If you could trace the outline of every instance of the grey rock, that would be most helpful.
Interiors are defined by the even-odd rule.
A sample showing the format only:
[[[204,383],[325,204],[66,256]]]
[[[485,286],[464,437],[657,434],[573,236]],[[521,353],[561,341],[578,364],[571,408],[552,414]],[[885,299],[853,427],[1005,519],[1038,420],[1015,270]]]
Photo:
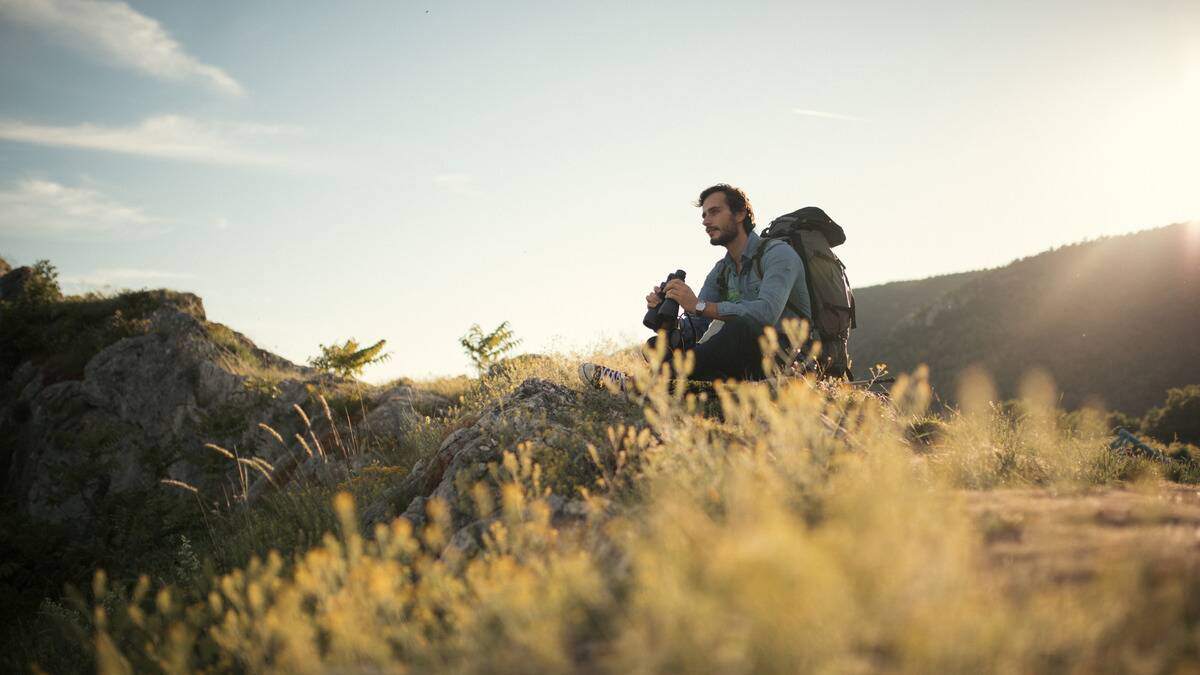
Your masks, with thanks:
[[[428,499],[443,499],[452,509],[467,495],[460,495],[456,478],[463,472],[472,482],[486,476],[488,463],[501,461],[504,448],[515,449],[520,443],[544,438],[553,433],[566,434],[579,407],[576,393],[560,385],[531,377],[503,400],[484,409],[472,425],[456,430],[448,435],[431,458],[419,465],[403,480],[384,491],[382,495],[363,510],[364,530],[370,532],[376,523],[386,523],[398,516],[406,517],[419,527],[425,523],[424,507]],[[465,514],[455,512],[457,526],[463,526],[457,519]]]
[[[407,386],[397,386],[371,397],[374,409],[366,416],[363,427],[369,434],[400,438],[426,417],[440,414],[450,407],[449,400],[439,395]]]
[[[446,558],[455,554],[460,559],[471,558],[482,549],[484,536],[496,518],[486,518],[474,521],[458,529],[451,537],[443,549],[442,557]]]
[[[83,392],[81,381],[68,381],[47,386],[31,401],[31,418],[27,426],[27,439],[40,451],[22,456],[18,469],[23,477],[23,489],[27,511],[34,518],[51,522],[76,521],[86,522],[90,516],[89,505],[106,496],[149,487],[153,481],[150,462],[145,461],[148,449],[134,428],[109,412],[92,406]]]
[[[0,488],[25,514],[37,520],[61,524],[85,536],[105,498],[142,491],[179,489],[159,484],[165,477],[195,486],[206,501],[232,494],[231,501],[247,502],[300,476],[333,481],[339,473],[323,462],[312,461],[294,437],[299,433],[315,435],[330,454],[329,462],[347,461],[336,448],[336,435],[309,391],[314,385],[340,387],[350,383],[262,350],[240,333],[207,321],[201,298],[191,294],[160,291],[161,306],[148,317],[146,333],[122,339],[99,351],[83,368],[83,379],[45,385],[41,364],[24,361],[0,388],[10,405],[0,404],[0,420],[7,443],[0,455]],[[411,387],[397,387],[377,393],[366,405],[376,434],[400,436],[415,421],[450,407],[446,398]],[[210,442],[243,456],[260,456],[276,468],[271,482],[252,472],[249,486],[239,484],[235,462],[204,446]],[[305,409],[312,425],[311,433],[293,408],[296,404]],[[260,422],[278,431],[282,443],[258,427]],[[20,402],[21,415],[12,413]]]
[[[24,402],[32,400],[43,387],[45,376],[43,371],[35,366],[31,361],[25,361],[17,368],[10,382],[10,387],[19,390],[18,400]]]
[[[425,508],[427,499],[423,496],[417,496],[411,501],[406,509],[401,515],[413,523],[415,528],[423,527],[426,524],[427,516]]]
[[[233,463],[202,446],[207,441],[247,451],[259,442],[254,436],[256,422],[271,415],[270,407],[245,385],[246,377],[232,370],[222,348],[210,339],[202,323],[204,314],[200,299],[183,293],[177,302],[164,305],[151,316],[147,334],[122,339],[100,351],[85,366],[83,379],[42,387],[40,370],[28,362],[18,369],[19,379],[27,379],[19,398],[29,403],[29,421],[22,426],[19,445],[13,448],[4,487],[32,518],[88,529],[90,506],[107,496],[139,490],[155,489],[159,479],[169,477],[189,483],[217,495],[235,473]],[[276,401],[278,408],[296,401]]]

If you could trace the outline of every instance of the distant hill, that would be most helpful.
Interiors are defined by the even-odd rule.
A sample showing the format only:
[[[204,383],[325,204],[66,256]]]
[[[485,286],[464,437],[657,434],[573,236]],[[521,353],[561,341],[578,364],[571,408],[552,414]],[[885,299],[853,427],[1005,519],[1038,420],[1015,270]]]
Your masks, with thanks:
[[[851,349],[858,376],[874,363],[886,362],[891,372],[909,371],[922,363],[930,365],[932,383],[941,400],[953,401],[959,374],[975,363],[992,373],[1002,397],[1014,397],[1022,374],[1035,367],[1048,371],[1058,384],[1064,407],[1076,407],[1092,400],[1135,415],[1162,401],[1166,388],[1200,382],[1200,232],[1182,223],[1160,228],[1065,246],[1021,259],[1001,268],[865,287],[856,291],[860,328],[852,334]]]

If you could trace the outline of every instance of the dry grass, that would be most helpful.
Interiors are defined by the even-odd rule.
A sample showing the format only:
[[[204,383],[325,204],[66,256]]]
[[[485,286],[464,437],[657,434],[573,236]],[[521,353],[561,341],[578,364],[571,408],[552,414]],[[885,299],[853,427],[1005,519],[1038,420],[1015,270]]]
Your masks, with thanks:
[[[715,403],[674,391],[632,350],[590,358],[636,373],[645,423],[611,430],[608,445],[592,449],[601,479],[567,498],[584,503],[587,517],[556,520],[538,468],[524,448],[514,448],[473,491],[477,522],[469,532],[451,532],[448,505],[431,501],[429,526],[417,532],[402,518],[363,536],[349,494],[333,499],[341,531],[289,561],[276,553],[211,580],[211,591],[198,601],[180,602],[172,589],[110,589],[98,575],[91,644],[100,671],[391,672],[718,672],[725,673],[1182,672],[1199,668],[1200,578],[1194,539],[1198,505],[1172,502],[1170,489],[1152,469],[1138,472],[1131,491],[1106,488],[1122,506],[1111,516],[1126,526],[1176,527],[1149,546],[1113,545],[1099,535],[1085,575],[1047,576],[1009,558],[1070,560],[1070,549],[1053,549],[1078,513],[1106,513],[1104,507],[1049,516],[1034,503],[1055,491],[1085,500],[1091,485],[1125,481],[1105,466],[1104,435],[1092,427],[1062,430],[1043,390],[1031,389],[1018,414],[984,405],[949,418],[939,439],[916,454],[905,432],[924,418],[930,395],[922,374],[899,378],[889,399],[793,380],[717,387]],[[501,396],[530,374],[575,386],[573,355],[531,363],[486,379],[461,393],[463,410]],[[962,490],[1024,485],[1024,492]],[[464,538],[477,541],[478,553],[465,555]],[[700,414],[717,405],[720,415]]]

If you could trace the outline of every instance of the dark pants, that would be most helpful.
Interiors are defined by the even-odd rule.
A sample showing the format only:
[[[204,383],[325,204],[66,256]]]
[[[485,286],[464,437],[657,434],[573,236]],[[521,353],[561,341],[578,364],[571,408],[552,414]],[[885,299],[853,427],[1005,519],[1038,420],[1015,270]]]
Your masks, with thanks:
[[[692,349],[695,353],[695,366],[688,379],[698,381],[712,381],[721,379],[758,380],[764,379],[765,375],[762,369],[762,355],[758,343],[759,336],[763,333],[764,327],[756,321],[741,316],[725,323],[719,332],[704,343],[695,345]],[[786,338],[782,334],[778,336],[782,352],[788,353]],[[669,345],[666,360],[675,375],[671,357],[673,350]],[[649,339],[648,343],[651,348],[655,347],[658,335]]]

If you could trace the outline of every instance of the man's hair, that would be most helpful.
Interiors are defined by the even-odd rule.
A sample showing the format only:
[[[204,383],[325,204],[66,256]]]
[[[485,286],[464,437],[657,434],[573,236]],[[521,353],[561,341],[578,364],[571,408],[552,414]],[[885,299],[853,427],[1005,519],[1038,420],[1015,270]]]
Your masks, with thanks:
[[[743,210],[747,213],[743,224],[744,230],[748,234],[755,228],[753,207],[744,191],[728,184],[721,183],[710,187],[703,190],[694,206],[702,208],[704,201],[711,195],[719,191],[725,194],[727,203],[731,211],[735,214]]]

